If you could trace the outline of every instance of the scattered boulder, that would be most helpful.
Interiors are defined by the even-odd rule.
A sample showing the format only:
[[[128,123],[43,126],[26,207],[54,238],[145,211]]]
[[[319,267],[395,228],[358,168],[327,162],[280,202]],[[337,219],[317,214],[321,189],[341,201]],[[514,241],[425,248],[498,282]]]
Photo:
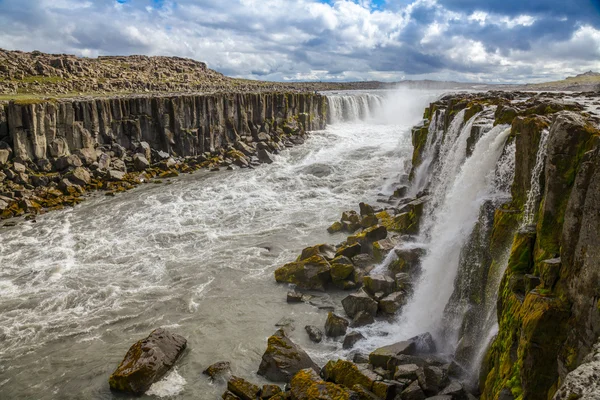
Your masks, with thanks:
[[[279,394],[282,393],[282,389],[279,386],[270,384],[272,385],[264,385],[262,386],[260,398],[263,399],[270,399]]]
[[[370,363],[375,367],[388,368],[388,362],[394,357],[401,354],[406,355],[413,355],[416,350],[416,346],[415,342],[411,341],[402,341],[397,343],[379,348],[370,353],[369,358]]]
[[[172,368],[187,346],[187,340],[181,336],[160,328],[151,332],[148,337],[137,342],[130,348],[125,357],[118,367],[109,378],[110,389],[118,391],[141,395],[154,383],[158,381]]]
[[[272,155],[268,151],[264,149],[260,149],[259,151],[258,149],[257,156],[258,158],[261,162],[269,164],[273,163]]]
[[[324,290],[326,286],[331,280],[330,271],[331,267],[328,261],[321,255],[316,255],[306,259],[286,264],[275,271],[275,278],[277,282],[289,283],[296,284],[299,288],[308,289]]]
[[[91,177],[89,173],[85,168],[81,167],[78,167],[66,175],[66,176],[73,184],[81,186],[85,186],[91,182]]]
[[[231,371],[231,366],[230,362],[224,361],[220,361],[206,368],[202,373],[208,376],[212,379],[216,379],[221,376],[229,374]]]
[[[321,330],[317,327],[312,325],[308,325],[304,327],[306,331],[307,332],[310,339],[312,341],[316,343],[320,343],[321,342],[323,338],[323,334]]]
[[[322,376],[328,381],[332,381],[338,384],[351,388],[355,385],[361,385],[368,390],[372,390],[374,381],[382,380],[379,376],[366,367],[361,367],[347,360],[339,360],[335,361],[329,361],[323,369]]]
[[[237,396],[242,400],[256,400],[260,394],[261,388],[247,381],[240,377],[232,376],[227,383],[227,390]]]
[[[379,310],[386,314],[392,315],[396,314],[399,310],[405,303],[405,294],[402,292],[394,292],[383,298],[379,302]]]
[[[418,381],[413,381],[400,395],[400,400],[425,400],[426,398],[425,394],[419,385]]]
[[[329,337],[336,337],[345,335],[349,324],[347,320],[337,315],[332,312],[329,312],[327,319],[325,323],[325,334]]]
[[[360,312],[356,313],[353,319],[350,324],[350,327],[356,328],[372,324],[375,320],[373,315],[368,312],[364,311],[358,311]]]
[[[287,303],[298,303],[302,302],[303,294],[295,291],[289,291],[287,294]]]
[[[345,337],[343,343],[343,349],[349,349],[353,347],[359,341],[365,339],[365,338],[361,333],[355,331],[348,333]]]
[[[144,155],[138,153],[133,156],[133,162],[134,166],[137,171],[143,171],[150,167],[150,164],[148,160]]]
[[[313,369],[303,369],[296,374],[291,381],[290,388],[292,399],[297,400],[313,400],[317,399],[322,400],[358,400],[349,390],[333,383],[324,381]]]
[[[377,313],[378,306],[377,302],[370,297],[365,291],[361,289],[358,292],[351,294],[342,300],[342,305],[346,313],[349,317],[354,318],[358,312],[363,311],[373,316]]]
[[[395,281],[391,277],[384,275],[380,275],[376,274],[376,275],[365,276],[363,279],[363,287],[365,291],[372,295],[378,292],[382,292],[386,295],[393,293],[396,289],[396,285]]]
[[[267,349],[263,355],[262,360],[257,373],[262,376],[271,381],[278,382],[289,382],[292,377],[299,371],[306,368],[311,368],[318,372],[318,367],[306,353],[306,352],[295,344],[288,338],[283,330],[279,329],[273,336],[269,337]]]

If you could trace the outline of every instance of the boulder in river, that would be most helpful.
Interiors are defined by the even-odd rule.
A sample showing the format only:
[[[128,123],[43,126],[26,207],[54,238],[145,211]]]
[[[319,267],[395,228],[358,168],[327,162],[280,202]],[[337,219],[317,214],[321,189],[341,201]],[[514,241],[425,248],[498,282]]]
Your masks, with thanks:
[[[373,316],[377,313],[378,306],[377,302],[370,297],[365,291],[361,289],[358,292],[351,294],[342,300],[342,305],[346,313],[349,317],[353,318],[358,312],[363,311]]]
[[[262,376],[271,381],[278,382],[289,382],[292,377],[299,371],[306,368],[311,368],[318,372],[318,367],[303,349],[299,347],[288,338],[283,330],[279,329],[273,336],[269,337],[267,349],[263,355],[262,360],[257,373]]]
[[[352,392],[345,388],[330,382],[326,382],[312,369],[303,369],[296,374],[291,381],[291,395],[293,400],[312,400],[316,399],[325,400],[345,400],[358,399]]]
[[[354,331],[349,333],[345,336],[343,343],[343,349],[350,349],[359,341],[365,339],[365,338],[361,333]]]
[[[230,362],[225,361],[221,361],[211,365],[204,370],[203,374],[207,375],[213,380],[230,373],[230,366],[231,368]]]
[[[322,331],[317,327],[312,325],[308,325],[304,327],[311,341],[318,343],[322,341],[323,335]]]
[[[172,368],[187,346],[187,340],[181,336],[160,328],[152,331],[148,337],[139,341],[132,345],[125,357],[118,367],[109,378],[109,384],[111,389],[118,391],[126,392],[138,395],[142,394],[154,383],[158,381]]]
[[[242,378],[236,376],[232,376],[227,383],[227,390],[232,393],[239,398],[243,400],[256,400],[259,395],[261,391],[260,387],[251,383],[247,381]]]
[[[321,255],[315,255],[306,259],[289,263],[279,268],[275,272],[275,278],[277,282],[284,283],[289,283],[296,284],[299,288],[308,289],[324,290],[326,286],[331,280],[330,271],[331,267],[328,261]]]
[[[329,312],[327,319],[325,323],[325,334],[329,337],[336,337],[345,335],[349,324],[347,320],[337,315],[332,312]]]

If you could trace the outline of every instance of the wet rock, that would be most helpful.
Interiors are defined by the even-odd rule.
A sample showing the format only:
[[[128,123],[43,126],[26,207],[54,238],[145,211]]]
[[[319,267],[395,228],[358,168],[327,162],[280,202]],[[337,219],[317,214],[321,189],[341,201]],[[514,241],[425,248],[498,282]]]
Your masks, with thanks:
[[[81,167],[78,167],[66,175],[66,176],[73,184],[81,186],[85,186],[91,182],[91,177],[89,173],[85,168]]]
[[[7,149],[0,149],[0,165],[4,165],[8,162],[11,152]]]
[[[322,370],[322,375],[325,379],[350,388],[357,384],[364,386],[367,390],[371,390],[374,382],[382,379],[377,374],[365,367],[363,368],[347,360],[339,360],[335,361],[329,361]]]
[[[357,384],[353,386],[352,385],[352,390],[356,393],[361,400],[382,400],[372,392],[364,387],[363,385]]]
[[[328,261],[322,255],[316,255],[307,259],[286,264],[275,271],[275,278],[277,282],[284,283],[289,283],[296,284],[299,288],[308,289],[324,290],[326,286],[331,280],[330,271],[331,267]]]
[[[375,320],[373,315],[368,312],[364,311],[358,311],[360,312],[356,313],[353,319],[350,324],[350,327],[356,328],[372,324]]]
[[[336,337],[345,335],[349,324],[347,320],[337,315],[332,312],[329,312],[327,319],[325,323],[325,334],[329,337]]]
[[[298,303],[302,302],[303,294],[295,291],[289,291],[287,294],[287,303]]]
[[[70,156],[65,156],[58,158],[55,162],[55,167],[57,171],[62,171],[67,169],[71,167],[81,167],[84,165],[83,164],[79,157],[75,155],[68,155]]]
[[[320,343],[322,341],[323,335],[322,331],[317,327],[312,325],[309,325],[305,326],[306,333],[307,332],[310,339],[312,341],[316,343]]]
[[[258,386],[251,383],[241,378],[233,376],[227,381],[227,390],[237,396],[243,400],[256,400],[258,397],[261,390]]]
[[[153,383],[161,379],[174,365],[185,349],[187,344],[186,339],[181,336],[171,333],[161,328],[153,331],[148,337],[137,342],[130,348],[125,357],[118,367],[109,378],[109,384],[111,389],[124,392],[127,392],[139,395],[144,393]]]
[[[425,394],[419,385],[418,381],[413,381],[400,395],[400,400],[425,400],[426,398]]]
[[[366,242],[371,243],[376,242],[385,239],[387,236],[387,229],[385,226],[381,225],[377,225],[366,229],[363,232],[365,236]]]
[[[134,168],[138,171],[143,171],[150,167],[150,163],[149,163],[148,159],[141,154],[138,153],[133,156],[133,160]]]
[[[116,170],[110,170],[109,172],[108,170],[107,176],[110,180],[115,181],[120,181],[124,179],[125,177],[125,172],[120,171]]]
[[[286,332],[290,332],[295,330],[295,326],[294,321],[292,318],[286,317],[282,317],[275,325],[276,327],[280,327],[284,329]]]
[[[352,361],[357,364],[366,364],[369,362],[368,355],[358,352],[354,354],[352,358]]]
[[[375,367],[388,368],[388,362],[394,357],[400,355],[410,355],[414,354],[416,350],[416,344],[412,341],[402,341],[397,343],[379,348],[370,353],[369,358],[371,364]]]
[[[378,292],[383,292],[385,296],[394,292],[396,288],[396,283],[391,277],[377,274],[377,275],[364,276],[363,281],[363,287],[366,292],[372,295]]]
[[[311,368],[318,372],[318,367],[306,353],[306,352],[291,341],[286,335],[284,331],[281,329],[268,339],[268,345],[266,350],[262,357],[262,360],[257,373],[262,376],[271,381],[278,382],[289,382],[293,375],[299,371],[306,368]]]
[[[343,344],[343,349],[348,349],[353,348],[356,343],[361,340],[365,339],[365,337],[360,333],[355,331],[347,334],[344,339]]]
[[[437,349],[435,342],[432,336],[429,332],[427,332],[420,335],[410,338],[409,340],[415,343],[416,348],[416,352],[420,354],[427,354],[436,353]]]
[[[336,256],[344,256],[350,258],[354,258],[352,257],[356,256],[361,253],[362,246],[358,243],[354,243],[354,244],[345,245],[339,248],[336,253]]]
[[[437,394],[440,396],[447,396],[454,400],[468,400],[468,396],[466,391],[463,386],[460,382],[452,382]]]
[[[442,368],[434,366],[427,366],[423,369],[423,373],[418,375],[420,376],[418,378],[420,386],[427,396],[431,396],[435,395],[443,388],[448,384],[448,379],[446,373]]]
[[[303,261],[315,256],[321,256],[328,260],[333,260],[335,257],[335,249],[331,246],[327,244],[319,244],[314,246],[308,247],[303,249],[299,258],[297,261]]]
[[[225,361],[221,361],[211,365],[204,370],[203,373],[208,376],[213,380],[225,375],[228,375],[231,371],[231,366],[230,362]]]
[[[224,400],[239,400],[240,398],[232,393],[228,391],[227,391],[220,397]]]
[[[337,221],[327,228],[327,231],[331,234],[337,233],[343,231],[344,227],[341,222]]]
[[[258,158],[261,162],[269,164],[273,163],[272,155],[267,150],[261,149],[262,150],[258,150],[257,154]]]
[[[362,216],[363,216],[375,214],[375,211],[373,207],[363,202],[361,202],[360,204],[359,202],[360,214]]]
[[[349,390],[330,382],[323,381],[315,371],[311,369],[305,369],[298,372],[291,381],[290,386],[292,399],[297,400],[313,400],[317,399],[322,400],[359,400]]]
[[[261,390],[261,394],[260,398],[263,399],[270,399],[275,396],[281,393],[282,393],[282,389],[279,386],[275,385],[263,385]]]
[[[412,381],[417,380],[419,375],[422,370],[418,365],[414,364],[406,364],[402,365],[398,365],[394,373],[394,379],[399,380],[406,379]]]
[[[358,312],[362,311],[367,313],[373,316],[377,313],[378,306],[377,302],[370,297],[365,291],[361,289],[356,293],[351,294],[342,300],[342,305],[346,313],[350,318],[354,318]]]
[[[379,310],[386,314],[392,315],[396,314],[405,303],[405,299],[406,297],[405,293],[401,292],[395,292],[383,298],[379,302]]]
[[[349,278],[353,275],[354,271],[354,265],[350,259],[344,256],[338,256],[331,261],[331,277],[333,281],[340,281],[345,280]]]

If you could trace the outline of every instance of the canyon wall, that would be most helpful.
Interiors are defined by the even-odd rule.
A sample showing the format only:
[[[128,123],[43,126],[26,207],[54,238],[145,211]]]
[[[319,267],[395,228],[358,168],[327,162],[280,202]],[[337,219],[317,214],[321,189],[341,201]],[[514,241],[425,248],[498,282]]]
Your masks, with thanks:
[[[424,158],[430,121],[443,119],[441,131],[445,136],[454,117],[464,117],[464,123],[475,113],[485,109],[494,111],[493,125],[506,124],[511,131],[504,150],[514,152],[514,177],[509,197],[500,202],[486,202],[468,245],[463,248],[454,293],[446,308],[446,319],[459,319],[443,327],[447,331],[456,330],[455,361],[477,381],[478,370],[481,399],[572,399],[598,392],[597,342],[600,331],[600,210],[600,141],[599,120],[588,106],[597,102],[597,94],[586,94],[567,101],[559,94],[487,93],[481,94],[448,96],[430,105],[425,114],[425,123],[413,130],[414,155],[412,177],[414,182]],[[493,328],[487,336],[480,330],[488,324],[485,311],[496,308],[498,313],[492,315]],[[477,141],[478,129],[474,126],[467,144]]]
[[[93,149],[101,145],[111,145],[116,143],[127,149],[142,141],[147,142],[151,148],[179,156],[193,156],[208,152],[214,152],[247,136],[257,137],[260,132],[269,134],[272,129],[285,129],[299,122],[305,130],[323,129],[326,119],[326,98],[316,94],[276,94],[189,95],[171,96],[141,96],[104,99],[11,102],[3,106],[0,112],[0,139],[11,145],[15,158],[25,161],[56,158],[70,154],[82,149]]]

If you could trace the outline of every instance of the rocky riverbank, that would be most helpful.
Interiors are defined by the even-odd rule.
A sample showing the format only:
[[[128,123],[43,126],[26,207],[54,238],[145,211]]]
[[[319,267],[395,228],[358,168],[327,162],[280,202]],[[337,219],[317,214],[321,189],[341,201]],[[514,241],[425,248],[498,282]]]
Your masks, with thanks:
[[[327,117],[327,102],[324,96],[311,93],[266,93],[237,94],[207,96],[197,95],[119,97],[103,99],[36,101],[12,101],[0,105],[0,217],[4,219],[19,216],[33,217],[38,213],[78,204],[89,191],[102,190],[111,195],[146,182],[155,182],[200,169],[215,170],[222,168],[251,168],[263,162],[272,162],[272,155],[287,147],[302,143],[307,131],[324,128]]]

